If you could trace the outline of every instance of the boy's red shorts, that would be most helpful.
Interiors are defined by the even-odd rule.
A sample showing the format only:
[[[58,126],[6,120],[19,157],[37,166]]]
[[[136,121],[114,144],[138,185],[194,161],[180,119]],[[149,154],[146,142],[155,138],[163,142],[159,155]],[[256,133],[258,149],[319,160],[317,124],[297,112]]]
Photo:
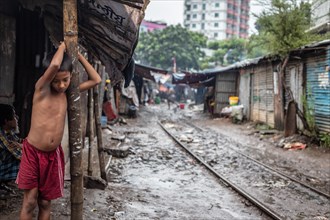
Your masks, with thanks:
[[[41,199],[48,200],[52,200],[63,196],[64,184],[64,154],[61,145],[55,150],[50,152],[46,152],[39,150],[27,142],[26,138],[23,142],[23,148],[21,161],[19,170],[16,182],[20,189],[29,189],[38,188],[38,195]]]

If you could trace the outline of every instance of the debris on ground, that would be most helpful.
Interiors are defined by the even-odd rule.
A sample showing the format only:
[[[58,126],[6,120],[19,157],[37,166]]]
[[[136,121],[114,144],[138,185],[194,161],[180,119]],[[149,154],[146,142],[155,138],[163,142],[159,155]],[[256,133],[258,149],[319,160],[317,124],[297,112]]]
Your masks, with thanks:
[[[83,177],[84,183],[84,187],[88,189],[97,189],[104,190],[107,186],[107,182],[99,177],[91,176],[85,176]]]
[[[297,142],[293,143],[289,143],[285,144],[283,148],[285,149],[294,150],[299,150],[304,149],[306,148],[306,144],[300,143],[301,142]]]

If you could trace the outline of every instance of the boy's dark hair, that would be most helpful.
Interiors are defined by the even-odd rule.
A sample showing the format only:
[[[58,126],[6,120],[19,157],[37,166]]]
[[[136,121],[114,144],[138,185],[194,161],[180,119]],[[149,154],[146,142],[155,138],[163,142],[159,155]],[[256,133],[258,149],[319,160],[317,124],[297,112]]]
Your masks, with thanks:
[[[66,53],[64,52],[63,58],[59,71],[67,71],[72,72],[73,67],[72,64],[72,60],[70,56]],[[52,51],[54,52],[50,52],[43,61],[43,67],[45,71],[48,68],[53,57],[56,52],[57,51]]]
[[[15,116],[14,111],[14,107],[10,105],[6,104],[0,104],[0,127],[2,127],[5,123],[6,120],[10,120],[14,119]]]

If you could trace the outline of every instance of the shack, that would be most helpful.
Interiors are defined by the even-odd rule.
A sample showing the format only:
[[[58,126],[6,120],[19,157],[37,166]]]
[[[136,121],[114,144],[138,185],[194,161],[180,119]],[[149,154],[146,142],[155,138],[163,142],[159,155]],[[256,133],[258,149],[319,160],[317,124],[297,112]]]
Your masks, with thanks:
[[[19,123],[22,137],[26,137],[29,129],[29,120],[31,112],[31,102],[35,81],[43,74],[42,61],[47,53],[54,49],[54,45],[63,40],[63,10],[62,1],[14,0],[12,1],[0,1],[0,26],[1,30],[0,37],[1,46],[0,57],[0,102],[5,103],[14,104],[20,119]],[[144,12],[149,2],[148,0],[127,1],[81,0],[77,2],[78,4],[78,12],[79,44],[87,51],[91,61],[98,65],[100,70],[104,67],[104,71],[100,71],[101,74],[108,74],[112,84],[113,85],[123,80],[130,81],[133,75],[133,72],[128,71],[132,58],[133,53],[138,40],[138,36],[139,26],[144,16]]]

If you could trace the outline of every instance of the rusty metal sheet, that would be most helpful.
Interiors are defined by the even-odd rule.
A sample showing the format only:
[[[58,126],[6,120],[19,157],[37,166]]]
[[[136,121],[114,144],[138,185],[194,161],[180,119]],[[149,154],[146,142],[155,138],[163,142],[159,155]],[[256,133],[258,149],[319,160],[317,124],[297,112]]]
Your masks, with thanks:
[[[287,137],[295,134],[297,129],[296,116],[296,105],[294,101],[292,99],[288,104],[287,108],[287,112],[286,116],[285,125],[284,136]]]
[[[106,70],[113,82],[117,82],[122,79],[123,73],[132,56],[138,40],[139,27],[144,17],[145,10],[150,0],[117,0],[113,1],[103,0],[78,0],[78,25],[79,43],[105,65]],[[45,26],[48,31],[53,42],[57,42],[63,40],[63,22],[62,1],[54,0],[45,1],[41,0],[21,0],[20,2],[24,8],[31,10],[39,9],[45,21]]]
[[[258,65],[252,72],[252,81],[251,112],[251,116],[253,121],[258,121],[263,122],[273,127],[275,123],[274,116],[275,118],[274,111],[274,83],[272,70],[271,66],[267,63],[263,63]]]

